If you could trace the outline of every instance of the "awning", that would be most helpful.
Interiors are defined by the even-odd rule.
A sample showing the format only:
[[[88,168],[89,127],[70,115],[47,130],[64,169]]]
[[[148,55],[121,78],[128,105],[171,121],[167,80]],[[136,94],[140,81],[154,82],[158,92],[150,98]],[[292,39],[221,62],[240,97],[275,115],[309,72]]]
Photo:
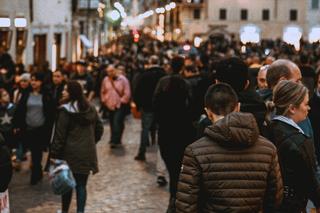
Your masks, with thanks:
[[[93,47],[92,42],[88,39],[86,35],[80,35],[80,39],[86,48],[92,48]]]

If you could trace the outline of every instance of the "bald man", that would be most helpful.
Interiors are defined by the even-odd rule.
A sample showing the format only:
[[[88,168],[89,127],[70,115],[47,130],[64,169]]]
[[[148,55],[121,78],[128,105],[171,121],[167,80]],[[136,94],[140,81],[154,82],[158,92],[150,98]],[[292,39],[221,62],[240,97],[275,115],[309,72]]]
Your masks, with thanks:
[[[302,83],[302,77],[301,72],[299,68],[296,64],[289,60],[283,59],[278,59],[272,63],[268,69],[267,73],[266,78],[271,95],[270,94],[269,100],[272,100],[272,91],[275,86],[282,80],[289,80],[298,83]],[[313,142],[313,130],[309,118],[308,118],[303,121],[297,124],[303,130],[305,135],[309,136],[312,140]],[[316,150],[316,154],[318,159],[320,158],[320,144],[314,144]]]
[[[268,69],[267,76],[266,74],[267,83],[270,89],[273,89],[278,82],[282,80],[289,80],[297,83],[301,83],[302,77],[301,72],[299,68],[296,64],[289,60],[285,59],[278,59],[272,63]]]

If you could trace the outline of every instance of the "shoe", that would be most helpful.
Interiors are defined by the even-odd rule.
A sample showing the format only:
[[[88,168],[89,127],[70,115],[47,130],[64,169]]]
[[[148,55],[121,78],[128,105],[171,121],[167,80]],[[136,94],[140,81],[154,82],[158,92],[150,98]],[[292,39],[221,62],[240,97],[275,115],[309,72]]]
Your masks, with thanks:
[[[145,155],[139,154],[136,156],[135,156],[134,160],[141,161],[145,161],[146,160]]]
[[[166,185],[167,185],[168,182],[167,181],[165,177],[163,176],[158,176],[157,178],[157,182],[160,187],[162,187]]]

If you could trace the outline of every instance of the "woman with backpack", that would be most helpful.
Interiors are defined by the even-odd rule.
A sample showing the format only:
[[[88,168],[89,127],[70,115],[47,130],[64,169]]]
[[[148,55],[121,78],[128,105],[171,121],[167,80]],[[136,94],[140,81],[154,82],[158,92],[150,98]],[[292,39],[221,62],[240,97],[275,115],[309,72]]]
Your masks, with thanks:
[[[62,95],[62,104],[59,110],[55,126],[54,135],[51,147],[51,158],[65,160],[68,164],[72,172],[76,182],[77,204],[77,213],[84,213],[87,194],[86,188],[88,177],[90,173],[94,174],[98,172],[98,164],[97,159],[96,144],[100,139],[103,133],[103,126],[99,118],[95,107],[89,104],[83,92],[81,85],[76,81],[69,81],[65,86]],[[68,212],[72,197],[72,190],[62,195],[62,213]]]
[[[285,212],[296,213],[305,212],[307,201],[310,199],[316,207],[318,212],[320,212],[320,184],[318,176],[318,168],[316,165],[315,153],[313,144],[310,139],[297,124],[298,123],[306,118],[310,109],[308,104],[309,100],[308,89],[301,84],[286,80],[278,83],[273,92],[273,100],[276,111],[276,115],[272,120],[269,126],[271,135],[270,140],[274,142],[278,150],[279,161],[283,178],[284,192],[283,200],[279,212]]]

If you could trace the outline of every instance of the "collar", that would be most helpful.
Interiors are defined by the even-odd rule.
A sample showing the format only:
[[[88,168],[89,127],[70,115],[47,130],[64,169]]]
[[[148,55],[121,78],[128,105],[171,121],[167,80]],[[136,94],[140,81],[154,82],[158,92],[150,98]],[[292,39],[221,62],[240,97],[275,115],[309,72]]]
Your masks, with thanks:
[[[64,108],[68,111],[72,113],[76,113],[79,112],[78,105],[77,101],[76,101],[72,103],[70,102],[69,102],[61,106]]]
[[[316,89],[316,96],[320,98],[320,90]]]
[[[279,116],[275,116],[272,120],[277,120],[285,123],[295,128],[301,133],[305,135],[304,131],[291,119],[287,117],[280,115]]]

